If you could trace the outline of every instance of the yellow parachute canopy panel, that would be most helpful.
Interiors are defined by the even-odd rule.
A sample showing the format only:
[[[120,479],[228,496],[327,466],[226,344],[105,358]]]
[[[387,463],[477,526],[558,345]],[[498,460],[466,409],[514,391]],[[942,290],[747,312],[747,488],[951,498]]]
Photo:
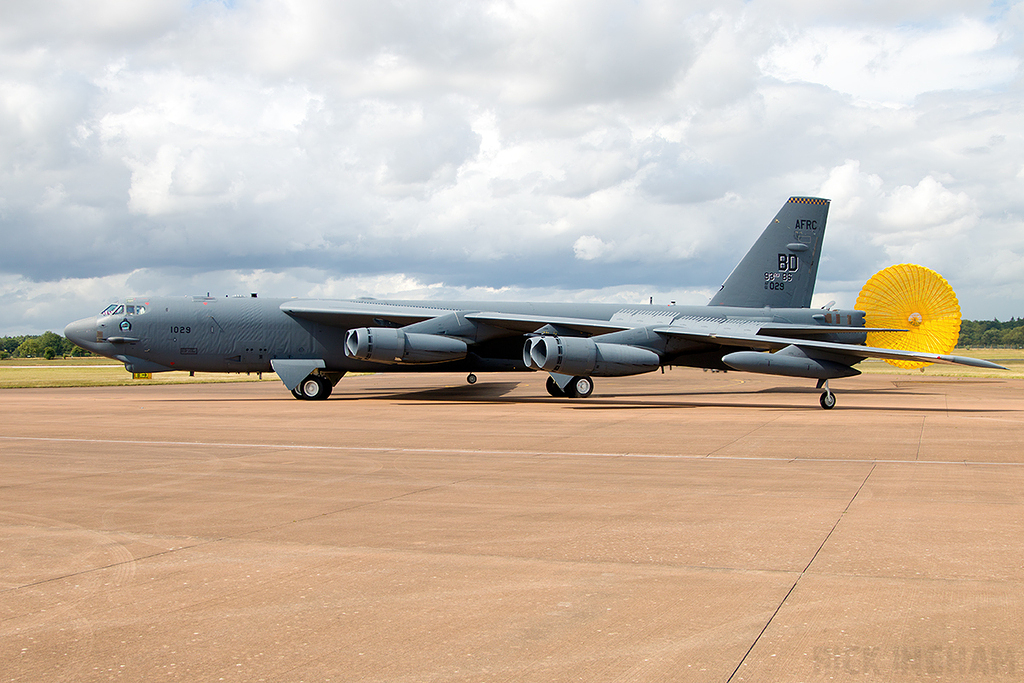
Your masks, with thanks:
[[[865,324],[867,328],[903,328],[907,332],[867,332],[868,346],[944,354],[950,353],[958,341],[961,319],[959,303],[955,293],[947,281],[933,270],[915,264],[900,264],[883,269],[870,278],[859,294],[855,308],[865,312]],[[908,369],[921,368],[931,363],[913,361],[885,360],[896,367]]]

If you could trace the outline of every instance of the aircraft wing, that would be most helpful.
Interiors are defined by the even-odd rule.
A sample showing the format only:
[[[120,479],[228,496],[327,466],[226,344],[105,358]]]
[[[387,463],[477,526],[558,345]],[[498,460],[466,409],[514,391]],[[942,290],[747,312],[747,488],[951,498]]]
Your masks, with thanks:
[[[389,324],[402,326],[425,320],[449,313],[451,309],[437,308],[427,306],[408,306],[373,300],[361,301],[346,301],[298,299],[285,302],[279,307],[282,311],[292,316],[328,325],[344,327],[370,326],[374,325],[383,326]]]
[[[966,365],[976,367],[992,369],[1007,369],[992,362],[968,357],[920,352],[898,350],[822,341],[786,338],[755,334],[703,332],[677,327],[664,326],[654,328],[654,332],[665,335],[681,337],[689,340],[712,344],[769,350],[777,350],[790,346],[817,350],[849,357],[851,364],[866,358]],[[862,332],[870,328],[860,328]]]
[[[602,334],[629,329],[633,325],[625,325],[593,319],[544,316],[521,315],[504,313],[479,312],[466,314],[465,318],[470,321],[482,323],[514,332],[527,334],[535,332],[546,326],[566,329],[588,335]]]
[[[411,306],[373,300],[361,301],[293,300],[280,305],[281,310],[290,315],[323,324],[350,328],[364,326],[405,326],[460,311],[452,307]],[[566,331],[590,336],[628,329],[634,325],[603,321],[594,319],[476,311],[462,315],[467,321],[506,330],[511,334],[530,334],[546,326],[550,326],[560,331]]]

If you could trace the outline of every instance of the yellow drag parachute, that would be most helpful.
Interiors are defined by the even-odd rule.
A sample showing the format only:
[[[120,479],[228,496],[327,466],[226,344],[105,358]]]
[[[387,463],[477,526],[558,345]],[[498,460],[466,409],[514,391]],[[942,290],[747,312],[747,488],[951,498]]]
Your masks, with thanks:
[[[855,305],[856,309],[866,312],[865,322],[866,328],[905,328],[906,332],[868,332],[867,341],[868,346],[943,354],[949,354],[957,344],[961,322],[961,310],[954,290],[942,276],[929,268],[912,264],[899,264],[883,269],[870,278],[861,291]],[[921,368],[931,363],[886,359],[887,363],[906,369]]]

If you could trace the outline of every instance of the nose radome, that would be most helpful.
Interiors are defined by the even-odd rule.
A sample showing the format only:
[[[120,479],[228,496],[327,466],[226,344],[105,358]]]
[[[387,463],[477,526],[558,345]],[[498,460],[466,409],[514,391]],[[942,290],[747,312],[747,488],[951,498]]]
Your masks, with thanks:
[[[89,344],[95,344],[95,318],[92,317],[78,320],[67,325],[64,330],[64,336],[71,341],[84,348],[89,348]]]

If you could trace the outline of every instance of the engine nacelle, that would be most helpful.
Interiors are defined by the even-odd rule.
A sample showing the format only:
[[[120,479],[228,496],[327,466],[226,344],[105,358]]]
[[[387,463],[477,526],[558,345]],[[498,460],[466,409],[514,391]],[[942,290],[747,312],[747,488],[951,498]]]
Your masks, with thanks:
[[[722,357],[722,362],[736,370],[773,375],[822,379],[832,379],[859,375],[860,371],[848,365],[826,359],[813,357],[795,346],[790,346],[775,353],[752,351],[733,352]]]
[[[395,328],[356,328],[348,331],[345,338],[344,351],[347,357],[360,360],[394,364],[399,363],[421,364],[438,363],[459,360],[468,354],[468,344],[464,341],[446,336],[418,333],[407,333]]]
[[[623,344],[601,343],[585,338],[545,335],[529,338],[524,346],[523,359],[528,368],[573,376],[625,376],[653,371],[660,366],[661,360],[658,354],[648,349]]]

